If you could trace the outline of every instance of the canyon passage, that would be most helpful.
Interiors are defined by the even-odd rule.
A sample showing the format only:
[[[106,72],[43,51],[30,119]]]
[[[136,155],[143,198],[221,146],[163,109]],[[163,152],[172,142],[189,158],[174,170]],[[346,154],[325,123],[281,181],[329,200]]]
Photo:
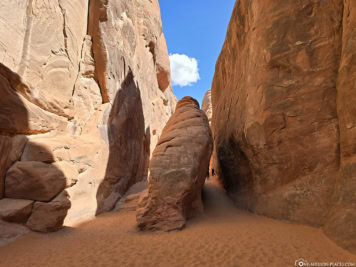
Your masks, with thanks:
[[[3,0],[0,6],[0,266],[294,266],[300,263],[347,263],[349,267],[356,265],[356,110],[356,2],[349,0],[235,0],[227,30],[224,43],[217,59],[210,89],[204,88],[205,97],[175,97],[177,68],[165,37],[159,0],[64,0],[52,1],[30,0]],[[198,60],[182,56],[185,61],[198,67]],[[185,87],[195,83],[187,81]]]

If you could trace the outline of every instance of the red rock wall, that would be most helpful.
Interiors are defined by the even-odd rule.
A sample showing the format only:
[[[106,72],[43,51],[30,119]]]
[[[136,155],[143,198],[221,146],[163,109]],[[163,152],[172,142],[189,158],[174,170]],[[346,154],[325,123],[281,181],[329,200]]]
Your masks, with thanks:
[[[214,165],[228,192],[238,205],[254,212],[272,217],[315,226],[332,225],[334,213],[330,213],[332,206],[346,216],[339,206],[335,208],[336,203],[347,210],[348,219],[338,219],[327,233],[342,231],[344,243],[334,238],[338,243],[354,251],[351,239],[356,240],[355,232],[356,220],[349,220],[355,216],[354,195],[340,186],[343,179],[339,177],[340,157],[342,166],[347,166],[348,171],[353,165],[347,165],[346,161],[353,158],[352,141],[352,91],[355,87],[353,69],[356,62],[353,62],[354,44],[352,37],[355,19],[352,15],[354,3],[350,1],[335,0],[331,1],[258,0],[254,1],[238,0],[235,5],[224,45],[218,60],[212,88],[213,117],[212,121],[215,149]],[[352,230],[343,230],[346,226],[336,226],[336,222],[347,223]],[[351,177],[348,181],[350,189],[354,183]]]
[[[336,180],[335,192],[332,196],[332,209],[330,210],[329,217],[324,227],[324,231],[328,236],[339,244],[356,253],[356,128],[355,130],[356,122],[356,23],[356,1],[344,0],[343,30],[342,35],[342,50],[337,83],[337,106],[339,122],[340,136],[340,167],[339,174]]]
[[[211,90],[209,89],[205,94],[202,103],[202,108],[201,108],[204,113],[205,113],[208,118],[210,125],[211,123],[212,115],[212,111],[211,94]]]

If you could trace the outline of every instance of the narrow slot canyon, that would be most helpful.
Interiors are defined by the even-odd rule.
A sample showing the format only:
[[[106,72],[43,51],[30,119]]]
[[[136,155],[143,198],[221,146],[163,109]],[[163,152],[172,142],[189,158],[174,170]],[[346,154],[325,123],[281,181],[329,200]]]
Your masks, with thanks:
[[[82,0],[73,1],[5,0],[0,3],[0,140],[0,267],[51,266],[352,266],[356,266],[356,115],[355,105],[356,95],[356,2],[349,0],[230,0],[218,7],[200,0],[193,3],[173,3],[166,0]],[[218,31],[217,45],[208,44]],[[206,21],[209,14],[216,14],[216,21]],[[186,34],[187,47],[181,42],[182,34]],[[197,30],[200,25],[210,25],[203,31]],[[193,24],[190,16],[199,14]],[[213,49],[217,54],[206,57]],[[186,17],[181,14],[189,6]],[[196,58],[178,52],[190,53]]]

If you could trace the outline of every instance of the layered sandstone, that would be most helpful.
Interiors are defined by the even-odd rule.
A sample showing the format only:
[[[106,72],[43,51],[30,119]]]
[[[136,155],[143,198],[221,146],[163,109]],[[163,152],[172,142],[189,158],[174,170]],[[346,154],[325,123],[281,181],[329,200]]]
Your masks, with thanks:
[[[215,145],[214,164],[220,177],[228,192],[238,205],[260,214],[280,219],[324,227],[326,233],[341,245],[356,253],[355,211],[354,146],[353,136],[355,116],[353,100],[355,57],[354,31],[355,23],[355,3],[346,0],[326,1],[259,0],[255,1],[238,0],[235,5],[225,42],[217,63],[212,88],[213,117],[212,124]]]
[[[31,215],[28,220],[26,224],[31,230],[41,232],[52,232],[57,230],[61,228],[68,211],[71,207],[71,203],[67,192],[63,191],[63,192],[59,194],[56,198],[49,202],[42,202],[38,201],[34,203]],[[51,216],[46,216],[49,214]]]
[[[64,175],[61,171],[49,164],[33,161],[35,162],[17,162],[7,171],[5,186],[5,194],[6,198],[35,200],[40,201],[50,201],[64,189],[66,184]]]
[[[208,120],[204,112],[200,110],[198,102],[194,99],[190,97],[185,97],[178,102],[176,110],[165,127],[154,151],[152,157],[150,164],[150,172],[148,190],[141,195],[136,212],[136,217],[138,225],[141,230],[154,230],[167,231],[180,230],[185,226],[186,220],[203,212],[202,195],[202,189],[206,176],[212,151],[212,136]]]
[[[61,227],[63,220],[68,223],[105,211],[111,210],[132,184],[147,179],[148,161],[162,130],[175,108],[176,100],[171,88],[168,52],[163,34],[158,0],[133,1],[109,0],[48,1],[16,0],[0,2],[0,107],[0,193],[0,197],[30,199],[35,201],[27,225],[35,231],[53,231]],[[69,203],[62,197],[67,191]]]

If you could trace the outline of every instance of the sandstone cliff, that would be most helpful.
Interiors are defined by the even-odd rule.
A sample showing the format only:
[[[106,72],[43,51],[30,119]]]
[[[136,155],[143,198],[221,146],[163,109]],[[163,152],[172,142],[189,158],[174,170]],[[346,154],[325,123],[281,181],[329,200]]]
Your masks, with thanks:
[[[171,88],[168,52],[163,33],[158,0],[91,0],[27,1],[14,0],[0,3],[0,151],[0,198],[21,198],[35,201],[28,225],[32,230],[55,230],[63,219],[68,223],[112,209],[120,198],[132,184],[146,179],[149,158],[162,130],[175,108],[176,100]],[[46,219],[50,225],[37,226],[44,221],[42,217],[54,215],[54,220]],[[59,195],[64,190],[68,193],[70,203]],[[54,209],[63,209],[64,213],[50,212]],[[18,181],[27,181],[18,187]]]
[[[220,177],[228,192],[238,205],[260,214],[315,226],[324,226],[325,233],[339,244],[356,253],[356,224],[355,187],[356,183],[354,126],[356,115],[354,111],[355,87],[355,41],[356,5],[355,1],[339,0],[328,1],[258,0],[254,1],[238,0],[235,5],[225,42],[218,60],[212,87],[213,118],[212,123],[215,144],[214,163]]]

